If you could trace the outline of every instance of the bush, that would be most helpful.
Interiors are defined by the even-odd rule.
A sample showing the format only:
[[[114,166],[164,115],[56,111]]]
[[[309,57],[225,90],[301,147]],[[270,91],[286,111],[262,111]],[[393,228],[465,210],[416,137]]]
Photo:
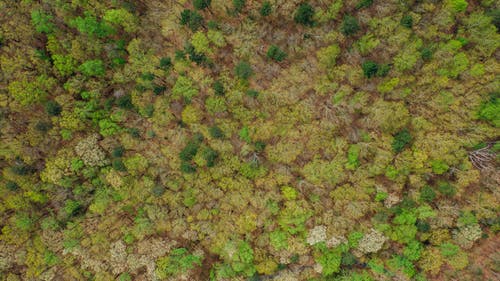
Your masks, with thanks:
[[[210,136],[217,139],[221,139],[224,138],[224,134],[222,130],[218,127],[217,126],[213,126],[209,128],[209,132]]]
[[[232,0],[233,4],[234,10],[236,13],[240,13],[243,9],[246,3],[246,0]]]
[[[160,59],[160,69],[164,70],[164,71],[168,70],[173,66],[172,61],[170,57],[164,57]]]
[[[189,141],[188,143],[180,153],[179,155],[180,159],[184,161],[188,161],[192,160],[197,153],[199,148],[199,142],[193,141]]]
[[[341,32],[346,36],[350,36],[356,34],[360,29],[359,23],[358,22],[356,18],[350,15],[345,15],[342,22],[340,29]]]
[[[399,131],[394,137],[392,145],[393,151],[397,153],[401,152],[412,140],[412,136],[411,135],[407,129],[402,129],[404,130]]]
[[[235,72],[236,76],[242,79],[246,80],[250,78],[253,74],[253,71],[249,63],[242,61],[238,63],[235,68]]]
[[[400,22],[401,25],[408,28],[412,28],[413,24],[413,19],[411,15],[406,15],[404,16],[403,16]]]
[[[164,279],[170,277],[174,277],[180,274],[192,269],[196,266],[201,266],[202,257],[195,255],[189,253],[187,249],[183,248],[179,248],[172,250],[168,256],[158,259],[156,263],[157,267],[156,272],[160,278]]]
[[[198,10],[202,10],[209,7],[211,3],[211,0],[193,0],[193,4],[194,8]]]
[[[189,162],[184,161],[182,162],[181,163],[180,169],[183,173],[190,174],[195,173],[196,171],[196,166],[193,164]]]
[[[272,7],[270,2],[268,1],[264,1],[259,11],[261,16],[268,16],[270,15],[272,11]]]
[[[267,57],[268,58],[276,61],[279,62],[283,61],[286,58],[287,54],[278,47],[275,45],[271,45],[268,50],[266,55]]]
[[[118,171],[123,171],[121,172],[127,171],[127,170],[122,160],[120,159],[115,159],[112,161],[112,165],[113,169],[114,169]]]
[[[453,196],[456,194],[456,188],[449,183],[447,182],[439,182],[438,185],[438,191],[442,194],[446,196],[452,197]]]
[[[16,191],[20,188],[18,184],[16,182],[12,181],[7,181],[6,186],[5,185],[6,189],[7,189],[11,191]]]
[[[423,187],[420,193],[420,200],[426,202],[432,202],[436,197],[437,196],[435,190],[434,192],[433,188],[427,185]]]
[[[193,32],[197,31],[204,24],[204,20],[202,16],[196,11],[192,11],[188,9],[186,9],[181,12],[180,18],[181,16],[180,23],[181,25],[189,27]]]
[[[468,5],[467,1],[465,0],[448,0],[447,3],[455,12],[461,12],[465,11]]]
[[[213,85],[213,87],[215,94],[219,96],[223,96],[225,93],[224,85],[223,84],[220,80],[216,80]]]
[[[362,63],[362,68],[364,76],[368,78],[374,77],[377,73],[378,69],[378,64],[372,61],[366,61]]]
[[[255,90],[251,89],[249,89],[246,91],[246,95],[250,97],[255,98],[259,95],[259,92]]]
[[[78,69],[83,74],[88,77],[94,76],[95,77],[101,77],[105,75],[105,68],[104,64],[102,60],[97,59],[95,60],[89,60],[83,63]]]
[[[480,107],[478,112],[478,116],[480,120],[484,120],[490,122],[496,127],[500,127],[500,92],[496,92],[498,93],[492,93],[487,101],[483,102]]]
[[[356,6],[356,9],[361,9],[369,7],[372,5],[374,0],[360,0]]]
[[[313,26],[314,24],[314,18],[313,20],[314,14],[314,8],[308,3],[303,3],[301,4],[300,4],[295,13],[294,17],[294,21],[299,24],[301,24],[305,26]]]
[[[425,61],[430,61],[432,59],[433,53],[431,49],[426,47],[421,50],[421,58]]]
[[[203,152],[202,154],[204,159],[206,160],[206,166],[209,167],[213,167],[215,164],[215,162],[218,157],[218,153],[214,150],[210,148],[206,148]]]
[[[53,19],[53,16],[38,10],[32,11],[31,18],[32,23],[35,27],[35,30],[40,33],[44,33],[48,34],[53,32],[55,28],[54,24],[50,21]]]
[[[55,101],[50,100],[46,103],[45,107],[46,111],[49,116],[58,116],[61,114],[62,110],[62,106],[58,103]]]
[[[431,166],[432,170],[435,174],[439,175],[443,174],[448,171],[449,167],[444,161],[440,160],[434,160],[432,161],[431,162]]]

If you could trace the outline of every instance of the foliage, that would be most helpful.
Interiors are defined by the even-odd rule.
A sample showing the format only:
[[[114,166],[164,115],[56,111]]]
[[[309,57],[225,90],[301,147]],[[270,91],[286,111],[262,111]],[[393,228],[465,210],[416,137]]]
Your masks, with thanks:
[[[272,11],[272,6],[270,2],[268,1],[264,1],[261,6],[261,7],[259,11],[260,15],[264,17],[270,15]]]
[[[396,133],[398,134],[394,135],[394,139],[392,143],[392,147],[394,152],[399,153],[412,141],[412,137],[407,129],[406,128]]]
[[[210,7],[211,1],[212,0],[193,0],[193,6],[198,10],[202,10]]]
[[[303,3],[301,4],[300,4],[295,12],[294,17],[294,21],[299,24],[306,26],[313,26],[314,24],[314,8],[308,3]]]
[[[244,61],[241,61],[236,65],[235,70],[235,75],[240,78],[246,80],[250,78],[253,74],[253,71],[249,63],[248,63]]]
[[[102,60],[96,59],[98,60],[89,60],[80,65],[78,69],[83,74],[88,77],[94,76],[95,77],[101,77],[105,75],[105,68],[104,64]]]
[[[31,19],[32,23],[35,27],[36,31],[40,33],[44,33],[49,34],[53,32],[55,28],[55,26],[52,22],[53,18],[53,16],[42,11],[38,10],[33,10],[31,14]]]
[[[156,272],[160,278],[174,277],[191,269],[195,268],[195,266],[201,266],[202,258],[201,256],[190,254],[187,249],[183,248],[177,248],[172,250],[169,255],[161,258],[157,260],[156,265],[157,265]]]
[[[268,50],[266,54],[266,55],[268,58],[278,62],[280,62],[284,60],[286,57],[288,55],[277,46],[275,45],[271,45]]]
[[[202,16],[196,11],[186,9],[181,12],[180,17],[180,24],[189,27],[193,32],[196,31],[204,25],[204,20]]]
[[[354,17],[350,15],[345,15],[342,22],[340,29],[341,32],[346,36],[350,36],[356,34],[360,29],[360,27],[357,19]]]

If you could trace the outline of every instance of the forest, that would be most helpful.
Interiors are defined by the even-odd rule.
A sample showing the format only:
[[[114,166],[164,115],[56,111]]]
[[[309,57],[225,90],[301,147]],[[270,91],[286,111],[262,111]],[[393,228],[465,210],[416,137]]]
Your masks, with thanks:
[[[133,281],[181,280],[186,281],[491,281],[500,280],[500,2],[495,0],[31,0],[0,0],[0,280],[11,281]]]

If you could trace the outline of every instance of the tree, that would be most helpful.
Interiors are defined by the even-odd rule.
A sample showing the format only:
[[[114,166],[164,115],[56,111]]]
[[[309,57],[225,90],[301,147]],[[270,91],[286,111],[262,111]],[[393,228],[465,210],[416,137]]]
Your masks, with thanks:
[[[270,2],[268,1],[264,1],[261,6],[261,7],[259,11],[261,16],[265,17],[270,15],[272,11],[272,6]]]
[[[31,16],[32,23],[35,27],[36,31],[40,33],[44,33],[49,34],[53,32],[55,28],[55,25],[51,22],[53,18],[53,16],[49,14],[44,13],[44,12],[39,10],[36,10],[32,11]]]
[[[210,7],[211,1],[212,0],[193,0],[193,4],[194,8],[198,10],[202,10],[207,8]]]
[[[198,30],[198,29],[204,25],[204,20],[202,16],[196,11],[192,11],[188,9],[186,9],[182,11],[180,17],[181,15],[180,24],[183,25],[187,26],[194,32]]]
[[[235,72],[236,76],[244,80],[248,80],[253,74],[253,71],[249,63],[244,61],[240,61],[236,66],[235,68]]]
[[[280,62],[284,60],[286,57],[288,55],[277,46],[275,45],[271,45],[268,50],[266,54],[266,55],[268,58],[278,62]]]
[[[246,3],[246,0],[232,0],[233,5],[234,9],[234,10],[236,13],[240,13],[243,9]]]
[[[350,36],[356,34],[360,29],[359,23],[358,22],[356,18],[350,15],[345,15],[342,22],[340,29],[341,32],[346,36]]]
[[[106,72],[105,68],[104,63],[102,60],[98,59],[94,60],[89,60],[80,65],[78,69],[81,73],[88,77],[102,77],[104,76]]]
[[[405,128],[397,133],[394,137],[392,145],[393,151],[397,153],[401,152],[412,140],[412,137],[408,130],[408,129]]]
[[[308,3],[301,3],[295,12],[294,17],[294,21],[299,24],[306,26],[313,26],[314,24],[314,8]]]

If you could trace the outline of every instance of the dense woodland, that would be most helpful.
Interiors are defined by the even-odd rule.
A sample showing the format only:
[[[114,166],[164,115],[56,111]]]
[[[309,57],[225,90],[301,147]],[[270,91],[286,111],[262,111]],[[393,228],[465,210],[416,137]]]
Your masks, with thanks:
[[[493,0],[138,0],[0,0],[0,280],[119,280],[246,280],[319,281],[420,280],[500,280],[499,192],[500,180],[500,64],[500,2]]]

